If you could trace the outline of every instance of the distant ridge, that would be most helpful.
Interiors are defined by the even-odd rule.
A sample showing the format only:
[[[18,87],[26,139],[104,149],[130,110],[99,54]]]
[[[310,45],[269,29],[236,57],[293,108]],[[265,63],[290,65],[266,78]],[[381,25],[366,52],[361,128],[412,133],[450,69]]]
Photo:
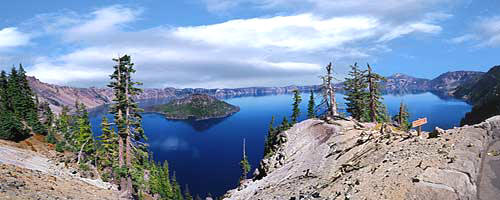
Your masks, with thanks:
[[[457,71],[442,74],[436,78],[431,80],[422,78],[416,78],[405,74],[397,73],[387,77],[387,81],[382,82],[381,86],[384,92],[389,93],[407,93],[430,92],[436,92],[442,95],[451,97],[458,85],[475,83],[484,72],[468,71]],[[42,82],[34,77],[28,77],[31,86],[40,99],[49,103],[55,112],[60,112],[63,106],[73,107],[76,100],[84,104],[89,108],[93,108],[102,105],[111,103],[114,96],[112,91],[107,88],[80,88],[50,84]],[[319,90],[320,85],[314,85],[310,86],[296,86],[274,87],[256,87],[234,88],[215,89],[193,88],[178,89],[170,87],[161,89],[155,88],[145,88],[143,93],[137,97],[137,100],[177,98],[181,98],[196,93],[209,95],[218,98],[226,98],[244,96],[257,96],[283,94],[290,93],[297,89],[304,92],[312,90]],[[341,92],[343,87],[343,81],[334,85],[336,90]]]

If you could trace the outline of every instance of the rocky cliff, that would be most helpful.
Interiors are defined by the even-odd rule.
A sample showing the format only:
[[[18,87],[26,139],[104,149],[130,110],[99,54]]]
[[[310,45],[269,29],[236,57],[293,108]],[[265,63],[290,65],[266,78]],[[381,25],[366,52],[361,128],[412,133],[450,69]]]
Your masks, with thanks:
[[[277,152],[270,157],[262,160],[256,175],[263,178],[256,180],[245,180],[239,188],[229,191],[226,195],[226,199],[260,199],[264,200],[279,199],[496,199],[500,193],[496,174],[500,173],[499,157],[497,152],[500,147],[500,115],[477,125],[445,130],[437,129],[433,134],[425,133],[420,137],[388,128],[382,134],[374,124],[357,124],[351,121],[333,121],[329,123],[313,119],[301,122],[281,134],[287,141],[280,145]]]
[[[463,84],[458,87],[454,94],[456,97],[464,99],[475,105],[474,106],[471,111],[472,112],[467,113],[463,119],[462,118],[461,124],[474,124],[492,116],[500,114],[500,66],[496,66],[491,68],[488,72],[480,77],[476,81]]]

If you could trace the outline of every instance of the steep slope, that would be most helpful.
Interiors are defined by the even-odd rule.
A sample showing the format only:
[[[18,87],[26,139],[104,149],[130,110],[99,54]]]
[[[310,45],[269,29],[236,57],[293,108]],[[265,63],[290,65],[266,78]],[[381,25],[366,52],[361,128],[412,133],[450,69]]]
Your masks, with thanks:
[[[470,112],[466,114],[464,118],[462,119],[461,124],[472,124],[477,123],[483,120],[492,116],[500,114],[500,66],[495,66],[489,70],[486,74],[482,75],[476,82],[462,85],[457,90],[454,94],[455,96],[460,98],[465,99],[474,104],[474,106]]]
[[[469,71],[455,71],[453,72],[447,72],[442,74],[434,79],[430,81],[431,89],[435,91],[445,91],[449,94],[451,94],[456,90],[458,86],[460,86],[464,84],[470,84],[476,82],[484,73],[485,72]]]
[[[246,180],[239,188],[229,191],[226,195],[226,199],[248,200],[253,199],[477,199],[480,195],[481,199],[491,199],[500,193],[500,189],[494,186],[495,173],[500,173],[500,167],[487,152],[490,142],[497,145],[500,132],[500,115],[477,125],[444,131],[439,129],[440,137],[427,139],[416,137],[409,137],[407,133],[387,131],[383,134],[371,124],[366,124],[362,127],[349,121],[334,121],[329,124],[319,120],[307,120],[295,125],[289,130],[282,133],[286,140],[274,155],[263,160],[256,175],[265,176],[259,180]]]
[[[20,144],[7,141],[0,140],[0,199],[17,199],[21,200],[36,199],[109,199],[118,199],[119,193],[114,185],[97,180],[82,178],[76,171],[64,166],[64,162],[58,162],[53,159],[49,159],[46,155],[30,150],[15,148]],[[31,146],[33,150],[39,148]],[[55,153],[53,151],[44,153]]]
[[[488,98],[495,96],[495,92],[494,88],[500,87],[500,66],[494,66],[486,73],[481,76],[475,81],[464,84],[459,87],[454,94],[454,96],[468,100],[475,104],[480,102]]]
[[[387,80],[382,82],[381,86],[386,92],[391,93],[409,93],[427,91],[431,88],[430,84],[430,80],[421,78],[417,78],[403,74],[397,73],[386,78],[386,79]]]

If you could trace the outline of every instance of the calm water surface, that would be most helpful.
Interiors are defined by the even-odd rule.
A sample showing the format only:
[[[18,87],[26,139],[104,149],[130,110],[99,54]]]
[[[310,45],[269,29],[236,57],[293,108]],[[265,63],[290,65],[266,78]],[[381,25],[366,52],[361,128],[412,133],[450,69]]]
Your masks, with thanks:
[[[239,106],[241,111],[227,118],[202,121],[189,121],[167,120],[161,115],[149,113],[143,115],[143,126],[148,137],[151,150],[156,161],[168,161],[171,173],[175,171],[178,180],[184,189],[187,184],[193,195],[198,194],[203,197],[210,193],[216,196],[222,195],[229,189],[236,187],[240,174],[239,162],[242,155],[242,141],[246,138],[247,153],[253,171],[258,164],[263,155],[263,145],[268,126],[272,115],[276,115],[277,123],[281,121],[284,116],[291,116],[292,94],[270,96],[244,97],[225,99],[228,103]],[[396,114],[399,109],[399,105],[402,100],[408,105],[412,120],[421,117],[427,117],[429,122],[422,129],[431,130],[436,126],[443,128],[451,128],[459,125],[460,119],[472,108],[467,104],[457,100],[444,100],[430,93],[403,95],[384,95],[384,101],[388,106],[391,116]],[[100,134],[100,122],[103,116],[112,118],[111,114],[106,115],[105,107],[91,113],[91,121],[93,130],[96,135]],[[301,108],[302,114],[301,118],[305,120],[309,94],[303,93]],[[163,103],[167,100],[145,102],[146,105]],[[342,95],[338,94],[336,99],[343,105],[344,100]]]

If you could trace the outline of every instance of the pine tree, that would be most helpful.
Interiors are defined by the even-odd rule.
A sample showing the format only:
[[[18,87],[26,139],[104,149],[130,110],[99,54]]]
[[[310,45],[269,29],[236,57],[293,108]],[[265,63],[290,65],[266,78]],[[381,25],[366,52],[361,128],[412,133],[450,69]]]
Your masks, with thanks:
[[[6,74],[4,70],[0,74],[0,138],[8,140],[19,141],[29,137],[29,133],[24,127],[24,126],[16,115],[14,111],[14,107],[12,105],[13,102],[11,98],[12,92],[10,91],[12,86],[9,84],[10,78]]]
[[[409,114],[407,106],[401,100],[400,107],[398,114],[394,117],[398,122],[400,126],[400,128],[404,131],[408,131],[411,127],[411,125],[409,121]]]
[[[251,167],[248,161],[248,159],[246,153],[245,138],[243,141],[243,154],[241,162],[240,160],[240,165],[242,172],[242,176],[240,178],[240,182],[246,179],[247,177],[247,175],[251,169]]]
[[[76,121],[77,129],[74,134],[75,140],[75,147],[79,150],[78,157],[78,164],[83,160],[81,159],[89,160],[93,160],[92,155],[95,149],[94,146],[94,140],[89,119],[88,112],[84,104],[80,104],[77,108],[77,113],[79,114]]]
[[[108,86],[112,88],[115,95],[114,102],[109,111],[115,115],[115,121],[119,135],[118,145],[119,143],[119,166],[122,170],[127,172],[124,177],[121,178],[120,190],[126,190],[131,197],[133,191],[132,179],[137,182],[141,181],[140,171],[142,170],[142,165],[148,161],[147,149],[145,145],[142,141],[147,139],[142,128],[141,123],[142,118],[139,113],[142,111],[134,100],[133,97],[143,91],[135,86],[142,84],[138,82],[133,82],[131,76],[135,71],[130,56],[125,55],[121,57],[113,60],[118,63],[114,67],[115,70],[110,77],[112,81]],[[140,176],[131,176],[134,174]],[[123,152],[125,149],[125,156]]]
[[[15,141],[19,141],[24,139],[28,137],[30,135],[29,134],[25,128],[24,130],[24,125],[18,120],[14,113],[3,108],[0,108],[1,115],[0,116],[0,138],[2,139]]]
[[[287,118],[285,117],[287,116],[285,116],[282,121],[280,128],[280,132],[283,131],[285,131],[289,129],[290,127],[290,125]]]
[[[291,118],[292,120],[292,124],[294,124],[298,122],[298,118],[300,115],[300,109],[299,107],[302,100],[300,94],[299,90],[294,90],[293,92],[294,94],[294,98],[293,96],[294,101],[293,106],[293,110]]]
[[[61,113],[58,116],[56,120],[56,128],[57,132],[61,134],[63,136],[64,142],[65,143],[73,144],[71,143],[73,143],[72,138],[73,140],[72,134],[70,130],[70,125],[72,120],[70,115],[68,114],[70,111],[68,107],[63,105]]]
[[[346,109],[354,119],[361,121],[365,121],[368,117],[368,108],[367,104],[369,95],[366,89],[368,86],[365,75],[366,71],[360,70],[356,62],[354,65],[351,65],[351,71],[349,72],[349,76],[344,83],[344,89],[346,92],[345,98],[347,107]]]
[[[185,200],[193,200],[193,198],[191,194],[190,193],[188,185],[186,185],[185,188],[184,194]]]
[[[102,135],[98,136],[100,144],[98,149],[97,156],[99,160],[98,164],[100,168],[112,167],[118,165],[117,161],[118,151],[118,136],[115,132],[111,125],[108,121],[106,116],[103,116],[101,123],[101,131]]]
[[[171,198],[173,198],[174,194],[174,193],[171,182],[170,183],[169,172],[169,166],[167,161],[164,161],[161,173],[161,187],[164,194],[164,197],[168,199]]]
[[[175,200],[182,200],[184,199],[182,193],[179,183],[177,181],[175,172],[174,171],[172,178],[172,184],[173,194],[172,199]]]
[[[373,122],[384,122],[388,120],[385,113],[386,113],[385,107],[383,105],[381,101],[383,99],[380,92],[379,83],[380,81],[385,80],[385,78],[373,72],[371,67],[368,63],[367,65],[368,69],[368,73],[366,78],[368,79],[369,95],[369,111],[370,121]]]
[[[315,110],[314,111],[315,106],[315,102],[313,90],[311,90],[310,93],[310,98],[308,104],[308,117],[309,119],[314,118],[316,117]]]
[[[265,140],[264,149],[264,155],[266,156],[270,154],[272,152],[272,148],[274,143],[276,139],[276,135],[277,133],[275,129],[274,128],[274,124],[275,118],[273,115],[271,121],[269,125],[269,129]]]

